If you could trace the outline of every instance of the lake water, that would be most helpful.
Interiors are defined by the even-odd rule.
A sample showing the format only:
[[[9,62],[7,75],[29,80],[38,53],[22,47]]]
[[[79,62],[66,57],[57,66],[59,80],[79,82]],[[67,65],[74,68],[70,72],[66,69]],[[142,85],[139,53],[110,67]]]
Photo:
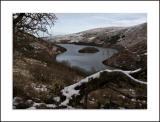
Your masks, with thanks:
[[[67,49],[67,51],[61,54],[57,55],[56,60],[58,62],[64,62],[71,67],[76,67],[81,69],[87,72],[92,73],[108,68],[109,69],[111,69],[111,67],[105,65],[101,62],[108,58],[112,56],[115,53],[117,53],[117,50],[109,48],[104,48],[93,46],[78,45],[72,44],[58,44],[58,45]],[[77,51],[85,47],[94,47],[98,49],[100,51],[96,53],[80,53]]]

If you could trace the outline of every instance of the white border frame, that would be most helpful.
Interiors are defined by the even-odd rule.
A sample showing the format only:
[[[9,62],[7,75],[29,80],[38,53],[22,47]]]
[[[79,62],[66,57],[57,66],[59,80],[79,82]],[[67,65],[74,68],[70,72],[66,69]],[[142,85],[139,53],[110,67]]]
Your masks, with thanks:
[[[140,120],[147,121],[159,120],[159,11],[159,1],[2,1],[1,8],[2,12],[1,19],[1,27],[2,25],[1,32],[1,66],[1,103],[2,121],[23,121],[21,120],[30,121],[49,121],[53,120],[57,121],[59,120],[64,121],[68,120],[69,121],[73,121],[77,120],[81,121],[85,120],[86,121],[102,121],[106,120],[111,121],[111,120],[118,121],[130,121],[128,120],[137,121],[135,120],[142,121]],[[40,12],[63,13],[148,13],[148,109],[146,110],[12,110],[12,49],[12,12]]]

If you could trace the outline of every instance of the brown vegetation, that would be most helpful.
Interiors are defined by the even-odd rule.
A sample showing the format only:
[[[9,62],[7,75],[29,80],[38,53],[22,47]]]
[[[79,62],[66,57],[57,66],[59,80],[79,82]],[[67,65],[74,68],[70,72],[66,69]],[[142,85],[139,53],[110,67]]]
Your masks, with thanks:
[[[72,69],[66,66],[65,64],[56,62],[55,60],[55,56],[63,51],[65,51],[65,49],[57,46],[53,44],[42,40],[28,34],[18,33],[20,35],[15,35],[15,37],[13,41],[13,97],[17,96],[22,98],[26,100],[30,99],[36,102],[43,102],[48,103],[53,102],[52,98],[57,95],[62,88],[67,85],[69,85],[84,77],[86,75],[80,71],[76,69]]]

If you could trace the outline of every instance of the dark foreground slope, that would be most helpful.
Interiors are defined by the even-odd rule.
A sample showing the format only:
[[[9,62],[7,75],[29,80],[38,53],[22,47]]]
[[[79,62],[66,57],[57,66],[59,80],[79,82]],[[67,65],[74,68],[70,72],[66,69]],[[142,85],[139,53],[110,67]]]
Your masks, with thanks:
[[[14,101],[16,98],[21,99],[17,101],[19,101],[23,100],[20,105],[19,105],[15,108],[27,108],[28,106],[29,105],[24,103],[28,100],[36,102],[48,103],[52,103],[54,95],[55,97],[64,86],[69,85],[80,79],[84,77],[84,74],[78,71],[65,66],[64,64],[57,63],[55,60],[55,56],[60,53],[61,53],[66,50],[53,44],[42,40],[37,38],[32,35],[22,33],[18,33],[14,35],[13,46],[13,95]],[[16,102],[14,102],[14,107],[16,106]]]

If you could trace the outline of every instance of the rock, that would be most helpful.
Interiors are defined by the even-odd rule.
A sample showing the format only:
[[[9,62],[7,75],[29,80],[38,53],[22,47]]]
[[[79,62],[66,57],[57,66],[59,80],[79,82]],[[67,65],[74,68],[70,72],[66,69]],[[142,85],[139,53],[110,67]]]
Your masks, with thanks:
[[[25,104],[24,100],[20,97],[14,97],[13,102],[13,108],[16,109],[25,109],[29,107]]]
[[[48,106],[44,103],[36,103],[35,106],[37,109],[46,109],[47,107]]]
[[[21,97],[14,97],[13,101],[13,105],[16,106],[24,101],[22,99]]]
[[[28,100],[25,102],[26,106],[31,107],[32,106],[34,102],[32,100]]]

